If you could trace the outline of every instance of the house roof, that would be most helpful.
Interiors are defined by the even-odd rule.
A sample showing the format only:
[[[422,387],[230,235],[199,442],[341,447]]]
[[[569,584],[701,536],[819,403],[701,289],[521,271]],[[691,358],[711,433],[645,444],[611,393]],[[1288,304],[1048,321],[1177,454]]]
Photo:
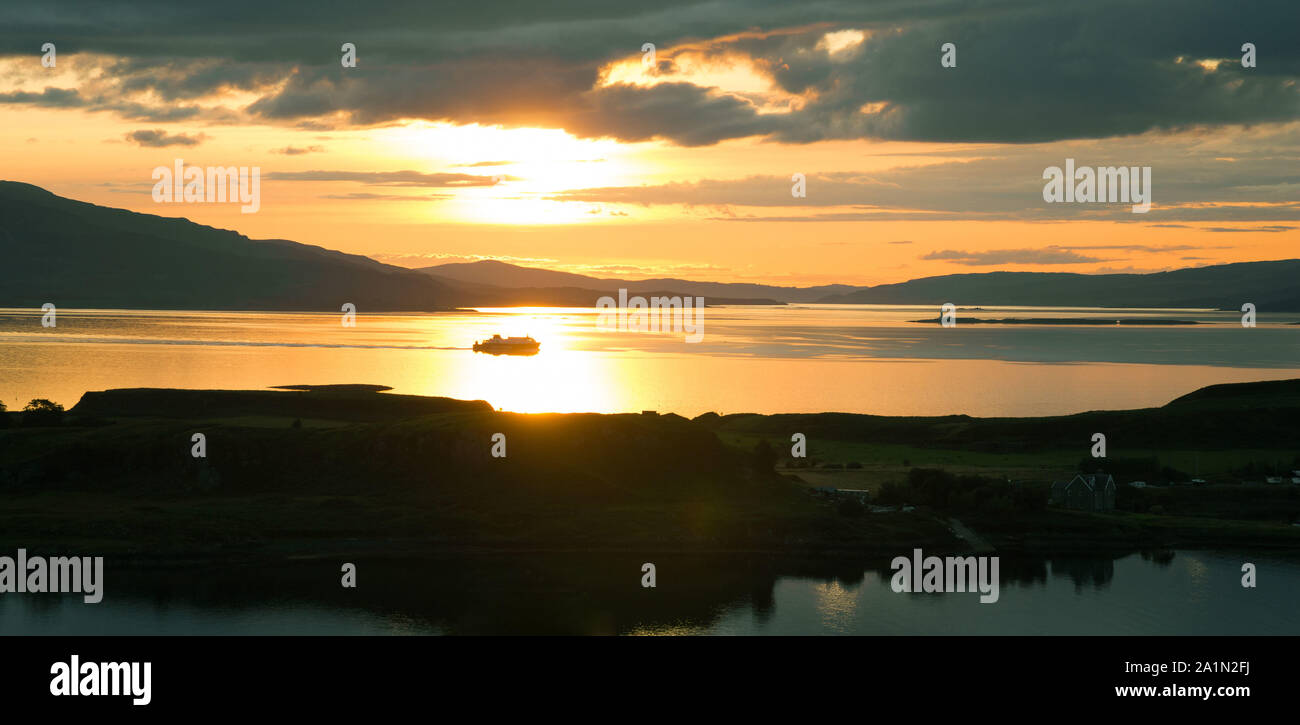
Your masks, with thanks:
[[[1114,480],[1112,475],[1102,472],[1098,472],[1093,474],[1077,474],[1066,487],[1067,488],[1078,480],[1082,482],[1091,490],[1095,490],[1099,482],[1104,487],[1108,485],[1113,486]]]

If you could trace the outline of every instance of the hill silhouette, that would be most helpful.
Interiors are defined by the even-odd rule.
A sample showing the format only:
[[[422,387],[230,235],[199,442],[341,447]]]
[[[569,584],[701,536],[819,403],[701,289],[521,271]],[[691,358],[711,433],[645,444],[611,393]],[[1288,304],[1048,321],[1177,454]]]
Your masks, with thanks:
[[[6,262],[0,269],[0,306],[38,308],[47,302],[63,308],[340,311],[343,304],[352,302],[359,311],[434,311],[473,306],[593,306],[604,292],[576,287],[511,289],[439,278],[365,257],[281,239],[254,240],[233,231],[204,226],[182,218],[170,218],[105,207],[64,198],[30,184],[0,180],[0,254]],[[713,299],[718,304],[774,303],[770,300]]]
[[[0,306],[38,307],[47,302],[60,307],[174,309],[337,310],[345,303],[353,303],[361,310],[438,310],[456,305],[453,292],[446,285],[430,277],[354,255],[284,240],[253,240],[232,231],[213,228],[188,221],[109,208],[63,198],[33,185],[0,181],[0,252],[7,262],[0,268]]]
[[[1261,311],[1300,311],[1300,289],[1294,282],[1300,274],[1300,259],[1286,260],[1236,263],[1145,274],[1088,274],[1029,272],[996,272],[948,275],[923,278],[896,284],[881,285],[823,298],[820,302],[847,304],[921,304],[938,306],[948,302],[967,305],[1206,308],[1238,310],[1249,301]]]
[[[364,257],[282,239],[260,240],[178,218],[159,217],[67,199],[30,184],[0,180],[0,251],[7,263],[0,268],[0,306],[39,307],[45,303],[74,308],[337,311],[348,301],[362,311],[439,311],[458,307],[529,306],[593,306],[598,298],[625,287],[634,295],[703,296],[708,304],[772,304],[795,303],[969,305],[1216,308],[1238,310],[1248,301],[1262,311],[1300,311],[1300,260],[1245,262],[1148,274],[1087,274],[1006,271],[936,276],[871,287],[843,285],[796,287],[659,278],[636,280],[612,279],[520,266],[492,260],[440,265],[413,271]]]

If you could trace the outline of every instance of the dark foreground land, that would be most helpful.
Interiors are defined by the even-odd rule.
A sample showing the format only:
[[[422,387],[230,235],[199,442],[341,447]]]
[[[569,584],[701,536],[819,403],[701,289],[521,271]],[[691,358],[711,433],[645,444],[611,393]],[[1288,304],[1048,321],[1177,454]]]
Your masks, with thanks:
[[[88,552],[148,559],[321,556],[347,552],[392,555],[466,552],[629,551],[766,553],[818,557],[894,555],[919,547],[936,552],[994,548],[1003,552],[1062,553],[1186,547],[1300,550],[1300,485],[1265,485],[1273,472],[1300,466],[1300,380],[1208,387],[1160,408],[1032,419],[898,418],[846,414],[701,416],[691,421],[674,415],[518,414],[497,412],[486,402],[387,394],[370,385],[271,391],[119,390],[87,393],[62,419],[9,413],[0,432],[0,551]],[[1116,511],[1098,514],[1047,507],[1049,483],[1087,465],[1092,435],[1104,431],[1111,447],[1106,464],[1120,483]],[[808,437],[808,459],[789,458],[792,433]],[[869,504],[813,487],[868,490]],[[1181,485],[1192,460],[1205,485]],[[195,433],[205,436],[206,458],[192,457]],[[505,435],[506,457],[492,456],[496,433]],[[1141,491],[1125,485],[1139,476],[1151,485]]]

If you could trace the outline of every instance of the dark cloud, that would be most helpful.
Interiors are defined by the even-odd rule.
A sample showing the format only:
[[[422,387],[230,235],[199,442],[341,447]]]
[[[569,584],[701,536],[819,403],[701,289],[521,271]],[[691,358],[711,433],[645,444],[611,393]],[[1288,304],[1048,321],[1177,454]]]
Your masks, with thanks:
[[[896,166],[882,171],[818,173],[806,169],[806,197],[793,197],[791,174],[651,185],[573,189],[549,195],[550,200],[647,205],[673,204],[719,210],[713,218],[740,221],[800,221],[804,222],[993,220],[1014,219],[1035,221],[1101,220],[1161,226],[1191,222],[1300,222],[1300,172],[1295,164],[1278,162],[1286,154],[1252,154],[1252,150],[1284,148],[1294,131],[1287,125],[1270,132],[1256,130],[1188,143],[1186,138],[1139,137],[1063,144],[1014,146],[980,150],[984,158]],[[1082,166],[1139,165],[1152,167],[1153,206],[1146,214],[1134,214],[1126,203],[1045,203],[1043,169],[1062,165],[1068,156]],[[1220,160],[1225,146],[1243,152],[1241,160]]]
[[[971,252],[954,250],[947,250],[932,252],[919,257],[924,260],[936,260],[951,261],[962,265],[985,266],[1011,264],[1034,265],[1052,265],[1105,262],[1111,260],[1081,255],[1065,249],[1051,247],[1043,249],[1007,249]]]
[[[249,63],[227,58],[159,63],[153,58],[128,57],[112,59],[101,68],[102,77],[111,82],[118,92],[131,93],[147,91],[155,93],[165,101],[192,100],[223,91],[255,91],[273,85],[282,79],[284,71],[282,65],[271,63]]]
[[[22,104],[48,108],[78,108],[86,105],[85,101],[77,90],[46,87],[41,93],[21,92],[0,93],[0,103],[7,104]]]
[[[437,188],[472,187],[492,186],[510,177],[497,177],[455,173],[427,173],[408,170],[385,172],[370,172],[331,170],[313,170],[297,172],[272,172],[264,175],[266,179],[282,181],[350,181],[370,185]]]
[[[76,89],[64,89],[47,87],[40,93],[18,91],[0,94],[0,104],[28,105],[45,108],[75,108],[95,112],[113,112],[128,120],[136,121],[171,122],[204,118],[213,122],[230,122],[236,118],[233,113],[223,109],[206,109],[197,105],[170,105],[152,106],[132,101],[125,101],[103,96],[89,98]]]
[[[283,148],[273,150],[272,153],[274,153],[291,156],[302,155],[313,153],[323,152],[325,147],[314,145],[313,146],[301,147],[288,146]]]
[[[127,141],[143,147],[152,148],[159,148],[173,146],[197,146],[207,138],[204,134],[198,134],[194,136],[183,134],[168,134],[164,129],[154,129],[152,130],[139,130],[124,134]]]
[[[501,57],[487,57],[408,67],[296,67],[287,73],[283,83],[268,92],[244,110],[253,117],[268,121],[304,121],[323,117],[339,119],[337,123],[359,125],[386,123],[402,119],[448,120],[463,123],[488,123],[514,126],[529,125],[564,127],[568,115],[581,104],[588,104],[582,98],[598,80],[596,66],[569,65],[541,57],[517,64]]]
[[[1004,249],[977,251],[941,250],[922,255],[919,259],[948,261],[971,266],[989,266],[1006,264],[1039,265],[1073,264],[1122,261],[1112,258],[1103,258],[1080,254],[1080,251],[1101,250],[1152,253],[1166,253],[1178,251],[1198,251],[1208,249],[1221,249],[1225,247],[1214,247],[1187,245],[1049,245],[1041,248],[1029,249]],[[1184,260],[1199,260],[1203,257],[1183,256]]]
[[[967,14],[906,22],[895,32],[881,32],[864,44],[861,54],[842,64],[830,63],[824,55],[782,53],[777,77],[790,91],[815,91],[816,99],[799,114],[806,123],[788,125],[777,138],[794,141],[872,136],[903,140],[1029,142],[1135,134],[1150,130],[1290,120],[1300,117],[1300,95],[1293,81],[1300,70],[1300,53],[1286,35],[1300,22],[1300,5],[1282,1],[1253,3],[1247,8],[1208,0],[1133,3],[1100,1],[1091,3],[973,4]],[[1246,39],[1269,51],[1269,61],[1252,70],[1241,68],[1239,47]],[[940,68],[939,47],[947,41],[957,45],[957,68]],[[1194,62],[1201,59],[1226,60],[1212,72]],[[876,113],[860,113],[864,104],[882,104]]]
[[[666,83],[647,88],[619,85],[600,88],[579,97],[577,107],[564,122],[565,129],[580,136],[610,136],[626,141],[642,141],[664,137],[684,146],[710,145],[725,139],[772,133],[784,123],[784,117],[760,115],[752,104],[732,95],[720,94],[688,83]]]
[[[1277,233],[1285,232],[1300,228],[1300,227],[1283,225],[1269,225],[1267,226],[1238,228],[1220,227],[1208,227],[1203,229],[1206,231],[1220,233],[1256,232]]]
[[[1205,249],[1206,247],[1190,245],[1155,245],[1126,244],[1122,245],[1068,245],[1067,249],[1088,251],[1105,250],[1136,251],[1154,253],[1195,250]]]
[[[401,195],[379,194],[359,192],[344,194],[324,195],[320,198],[338,200],[396,201],[422,201],[441,200],[453,197],[449,194]]]
[[[751,136],[798,143],[850,138],[1021,143],[1118,136],[1160,130],[1287,121],[1300,118],[1300,46],[1292,37],[1300,22],[1300,2],[1261,0],[1244,5],[1213,0],[1096,0],[1085,4],[1011,0],[933,0],[929,2],[828,0],[794,3],[771,0],[667,0],[651,3],[613,3],[601,0],[493,3],[275,3],[247,0],[169,5],[164,13],[153,0],[72,0],[54,5],[8,3],[0,7],[0,54],[36,60],[41,42],[57,40],[61,61],[80,52],[110,57],[94,83],[105,87],[0,94],[0,102],[111,111],[133,119],[225,122],[238,113],[271,122],[318,128],[385,123],[404,119],[560,127],[582,136],[638,140],[658,138],[689,146]],[[778,88],[806,101],[789,113],[759,113],[751,97],[688,84],[596,87],[599,69],[616,58],[636,58],[647,40],[659,46],[658,73],[674,79],[673,52],[687,47],[712,58],[746,58]],[[227,90],[254,93],[258,99],[241,111],[194,108],[196,100]],[[862,45],[833,55],[821,40],[826,31],[862,29],[868,37]],[[345,41],[358,45],[358,68],[341,68],[339,46]],[[1258,47],[1258,68],[1242,69],[1239,47],[1248,40]],[[957,68],[941,68],[939,46],[947,41],[957,44]],[[1223,60],[1210,71],[1195,61]]]

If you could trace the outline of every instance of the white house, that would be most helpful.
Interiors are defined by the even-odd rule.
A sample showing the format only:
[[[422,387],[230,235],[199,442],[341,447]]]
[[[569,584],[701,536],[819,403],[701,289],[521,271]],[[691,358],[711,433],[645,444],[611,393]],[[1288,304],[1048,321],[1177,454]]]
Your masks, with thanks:
[[[1100,471],[1093,474],[1078,474],[1069,482],[1053,482],[1050,503],[1073,509],[1096,511],[1114,510],[1116,488],[1113,476]]]

